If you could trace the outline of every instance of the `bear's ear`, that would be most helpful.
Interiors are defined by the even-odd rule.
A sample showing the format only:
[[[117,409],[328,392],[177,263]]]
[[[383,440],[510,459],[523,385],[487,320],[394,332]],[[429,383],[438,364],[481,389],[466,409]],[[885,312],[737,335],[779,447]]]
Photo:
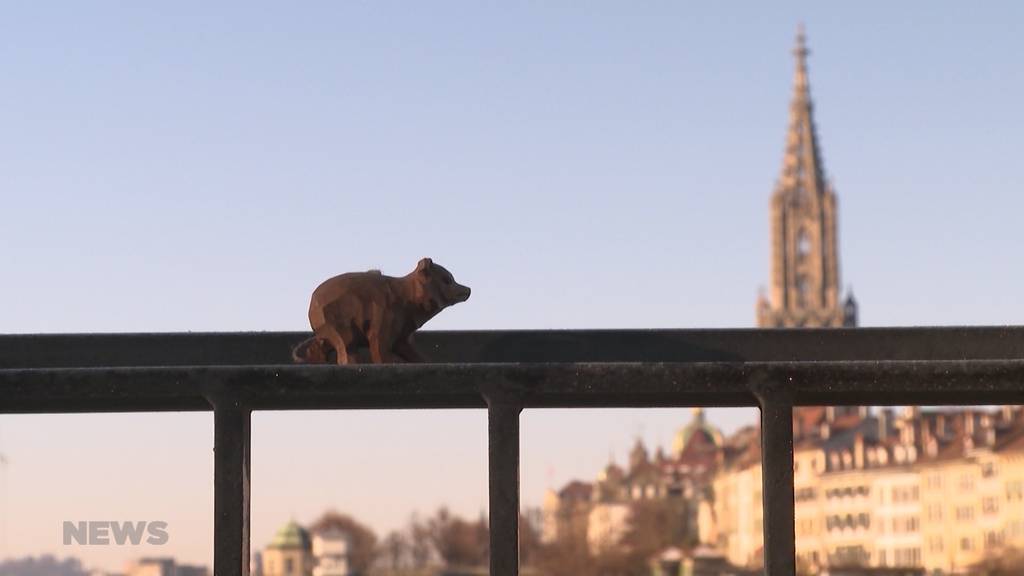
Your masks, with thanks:
[[[419,273],[423,275],[429,275],[431,271],[433,266],[433,261],[429,258],[423,258],[418,262],[416,270]]]

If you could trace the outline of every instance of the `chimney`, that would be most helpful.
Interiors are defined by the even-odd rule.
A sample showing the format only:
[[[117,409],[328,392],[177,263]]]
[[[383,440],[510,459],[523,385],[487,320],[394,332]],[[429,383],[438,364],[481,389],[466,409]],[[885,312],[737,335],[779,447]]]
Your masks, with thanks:
[[[973,437],[975,430],[975,415],[972,411],[968,410],[963,413],[964,427],[964,432],[965,436],[969,437]]]
[[[936,436],[943,439],[946,435],[946,418],[945,413],[939,412],[936,417]]]
[[[864,439],[862,434],[858,433],[855,437],[854,444],[854,469],[864,469]]]
[[[886,408],[879,411],[877,419],[878,425],[878,436],[879,440],[884,442],[887,439],[892,413],[891,409]]]
[[[904,420],[902,424],[900,439],[901,444],[908,445],[914,444],[916,440],[915,428],[918,424],[918,420]]]
[[[1014,406],[1005,405],[1000,408],[1001,419],[1003,423],[1008,424],[1012,422],[1014,414]]]
[[[922,422],[921,429],[921,436],[920,440],[922,447],[926,454],[931,455],[930,447],[933,441],[933,437],[929,426],[927,422]]]

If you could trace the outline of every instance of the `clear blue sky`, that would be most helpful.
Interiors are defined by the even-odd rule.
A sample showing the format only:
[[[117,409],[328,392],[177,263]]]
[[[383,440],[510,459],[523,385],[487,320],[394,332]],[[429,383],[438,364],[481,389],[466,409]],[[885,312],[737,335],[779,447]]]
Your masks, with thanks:
[[[1024,277],[1016,263],[1022,250],[1024,102],[1024,6],[1018,2],[707,3],[353,2],[312,3],[5,3],[0,6],[0,249],[0,332],[305,330],[308,294],[319,281],[338,272],[378,267],[394,275],[429,255],[474,289],[472,299],[432,320],[430,328],[674,327],[751,326],[757,288],[768,280],[768,197],[780,165],[792,71],[791,49],[797,21],[808,25],[812,93],[826,167],[840,197],[842,276],[860,298],[863,325],[1024,324]],[[319,457],[336,465],[311,469],[308,478],[347,475],[421,477],[402,452],[432,441],[463,463],[416,498],[370,508],[366,520],[381,530],[399,523],[407,508],[453,501],[461,512],[474,515],[484,496],[482,414],[384,416],[361,465],[354,468],[339,453],[359,427],[293,414],[259,416],[254,473],[276,464],[288,472],[277,495],[254,479],[254,544],[259,546],[290,513],[305,522],[321,505],[356,506],[361,495],[342,490],[323,503],[299,464]],[[59,437],[97,438],[96,462],[119,462],[119,455],[145,453],[146,441],[162,435],[183,476],[205,473],[210,463],[185,454],[210,447],[207,414],[130,420],[149,432],[124,437],[114,417],[0,418],[0,450],[10,456],[9,485],[26,487],[80,450]],[[621,456],[636,433],[666,444],[687,413],[614,418],[525,416],[524,499],[537,504],[546,486],[577,474],[594,475],[613,450]],[[202,524],[211,500],[201,481],[175,501]],[[53,549],[46,531],[28,551],[8,524],[5,555]],[[111,482],[98,466],[80,482],[83,498]],[[180,555],[202,561],[210,552],[198,542]],[[112,562],[104,550],[74,550],[100,564]],[[729,430],[748,416],[712,415]],[[536,438],[585,437],[570,447]],[[157,515],[139,494],[135,508]],[[66,509],[50,508],[48,517],[64,519]]]

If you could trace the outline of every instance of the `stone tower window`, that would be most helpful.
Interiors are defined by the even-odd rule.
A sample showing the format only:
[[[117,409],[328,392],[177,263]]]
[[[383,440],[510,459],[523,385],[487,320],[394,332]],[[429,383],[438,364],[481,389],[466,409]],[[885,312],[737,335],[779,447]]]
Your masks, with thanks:
[[[798,235],[797,242],[797,256],[799,260],[803,260],[810,254],[811,248],[811,242],[806,230],[801,229]]]
[[[803,275],[797,276],[795,285],[796,289],[796,303],[798,307],[805,307],[807,304],[807,298],[809,287],[807,278]]]

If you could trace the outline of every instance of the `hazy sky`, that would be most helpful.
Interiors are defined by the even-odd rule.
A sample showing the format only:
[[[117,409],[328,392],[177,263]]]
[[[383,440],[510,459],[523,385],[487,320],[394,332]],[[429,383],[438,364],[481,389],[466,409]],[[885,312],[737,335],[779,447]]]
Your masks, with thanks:
[[[473,288],[473,298],[431,321],[430,329],[751,326],[757,289],[768,279],[768,198],[781,163],[797,21],[808,25],[812,93],[826,167],[839,195],[843,284],[854,285],[865,325],[1024,324],[1024,276],[1016,265],[1024,240],[1018,228],[1024,193],[1024,66],[1020,2],[703,3],[520,2],[349,2],[1,3],[0,8],[0,264],[7,280],[0,289],[0,332],[305,330],[308,295],[318,282],[338,272],[376,267],[400,275],[429,255]],[[212,529],[212,415],[0,417],[0,450],[10,462],[0,473],[0,557],[52,550],[114,568],[124,558],[163,551],[208,564]],[[353,512],[380,531],[399,526],[414,507],[425,513],[443,501],[472,516],[487,502],[483,412],[259,414],[254,418],[253,544],[260,547],[289,515],[305,523],[328,505]],[[545,488],[577,476],[593,477],[613,452],[620,460],[636,434],[663,445],[689,416],[685,411],[524,415],[523,501],[538,504]],[[171,548],[142,551],[58,546],[60,519],[171,519]],[[711,414],[711,420],[731,431],[753,412]]]

